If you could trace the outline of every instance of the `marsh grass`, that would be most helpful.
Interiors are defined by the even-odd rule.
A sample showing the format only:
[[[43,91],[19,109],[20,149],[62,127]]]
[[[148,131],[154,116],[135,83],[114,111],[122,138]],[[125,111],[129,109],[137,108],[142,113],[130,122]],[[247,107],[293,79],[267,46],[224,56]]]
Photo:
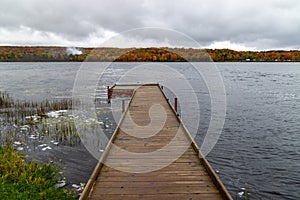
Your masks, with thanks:
[[[0,146],[0,192],[2,200],[27,199],[79,199],[74,193],[55,187],[55,185],[59,179],[59,169],[51,164],[41,164],[34,162],[26,163],[24,159],[24,155],[20,154],[14,149],[12,147],[6,146],[7,147]]]
[[[75,145],[81,142],[78,136],[76,128],[72,116],[63,116],[51,117],[47,116],[48,112],[63,110],[70,111],[72,108],[72,103],[75,103],[71,99],[51,100],[45,100],[41,102],[28,101],[24,101],[14,100],[8,93],[0,91],[0,143],[8,145],[12,144],[16,140],[20,139],[21,136],[25,141],[29,135],[34,135],[40,139],[45,136],[58,142],[70,145]],[[76,105],[80,103],[75,101]]]
[[[25,101],[15,100],[6,92],[1,92],[0,90],[0,114],[2,115],[1,120],[2,121],[6,123],[25,123],[25,119],[29,117],[41,116],[41,117],[45,116],[46,113],[50,111],[61,110],[71,110],[72,108],[72,104],[75,103],[75,104],[80,103],[71,99],[49,100],[47,99],[41,102],[29,101]]]
[[[14,100],[8,93],[0,91],[0,186],[0,199],[74,199],[76,195],[80,193],[78,189],[71,193],[61,188],[56,188],[55,185],[61,183],[66,177],[58,177],[58,169],[51,164],[39,164],[36,162],[25,163],[24,159],[24,155],[17,153],[20,152],[26,154],[26,160],[36,153],[45,152],[44,156],[51,155],[51,149],[56,150],[61,148],[57,146],[75,146],[80,145],[81,139],[78,134],[76,127],[78,127],[88,133],[99,132],[99,125],[107,127],[104,122],[100,122],[96,119],[76,118],[76,126],[75,125],[74,117],[71,113],[74,105],[80,105],[80,102],[69,99],[53,100],[45,100],[41,102]],[[59,167],[61,163],[56,163]],[[68,188],[64,185],[59,187],[63,187]]]

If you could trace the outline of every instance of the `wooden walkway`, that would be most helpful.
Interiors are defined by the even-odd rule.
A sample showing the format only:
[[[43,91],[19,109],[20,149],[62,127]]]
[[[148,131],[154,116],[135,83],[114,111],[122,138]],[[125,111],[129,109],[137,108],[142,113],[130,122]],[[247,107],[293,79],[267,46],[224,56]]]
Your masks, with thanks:
[[[232,199],[232,198],[207,161],[202,155],[198,147],[194,142],[189,133],[177,115],[159,86],[156,84],[148,84],[137,88],[134,92],[131,100],[122,118],[93,173],[80,198],[83,199],[120,199],[124,200],[143,199],[155,200],[208,199]],[[153,134],[150,130],[158,132],[157,134]],[[150,110],[151,121],[149,115],[149,108]],[[159,121],[165,121],[163,124]]]

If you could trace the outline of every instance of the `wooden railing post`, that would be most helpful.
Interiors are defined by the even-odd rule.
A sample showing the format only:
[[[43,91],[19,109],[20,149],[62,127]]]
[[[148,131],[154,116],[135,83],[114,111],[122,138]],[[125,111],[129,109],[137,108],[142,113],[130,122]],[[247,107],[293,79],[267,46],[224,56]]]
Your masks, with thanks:
[[[174,108],[177,113],[178,100],[177,97],[175,97],[174,102]]]
[[[126,112],[125,111],[125,100],[122,100],[122,113]]]

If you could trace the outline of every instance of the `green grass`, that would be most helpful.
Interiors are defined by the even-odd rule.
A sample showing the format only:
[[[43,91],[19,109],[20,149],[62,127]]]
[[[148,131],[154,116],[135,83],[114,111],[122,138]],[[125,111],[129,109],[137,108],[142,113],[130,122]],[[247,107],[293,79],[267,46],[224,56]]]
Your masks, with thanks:
[[[75,194],[59,188],[56,188],[55,185],[58,181],[59,176],[59,169],[54,166],[50,164],[41,164],[34,162],[26,163],[24,159],[24,155],[20,154],[10,147],[0,147],[0,194],[1,200],[11,200],[18,199],[22,200],[29,199],[58,199],[62,200],[67,199],[79,199]]]

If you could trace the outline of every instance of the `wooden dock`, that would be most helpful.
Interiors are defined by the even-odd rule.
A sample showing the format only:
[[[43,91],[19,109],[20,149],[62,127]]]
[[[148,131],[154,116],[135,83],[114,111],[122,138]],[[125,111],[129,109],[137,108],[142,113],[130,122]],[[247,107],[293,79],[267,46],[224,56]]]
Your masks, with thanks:
[[[232,199],[232,198],[208,162],[203,156],[196,144],[166,97],[158,84],[148,84],[138,87],[134,87],[131,100],[101,158],[89,180],[80,198],[81,199],[120,199],[124,200],[141,199],[157,200],[206,199]],[[161,129],[157,133],[149,137],[149,125],[154,125]],[[152,123],[149,116],[149,109],[151,110],[151,118],[154,122],[160,119],[166,120],[163,124],[157,123]],[[154,105],[161,105],[160,109],[150,109]],[[135,125],[130,124],[130,120],[134,121]],[[148,130],[143,131],[143,127],[148,127]],[[150,127],[155,131],[157,127]],[[136,136],[140,133],[140,137]]]

